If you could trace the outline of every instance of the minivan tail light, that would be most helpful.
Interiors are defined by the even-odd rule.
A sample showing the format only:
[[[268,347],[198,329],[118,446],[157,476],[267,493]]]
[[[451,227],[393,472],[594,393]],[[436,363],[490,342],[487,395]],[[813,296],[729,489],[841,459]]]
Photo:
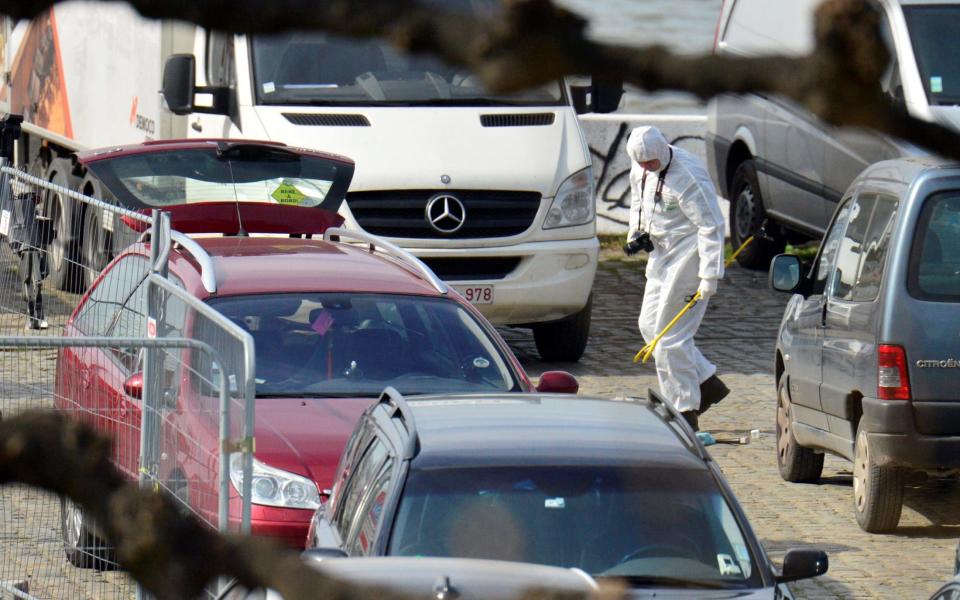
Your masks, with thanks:
[[[904,349],[900,346],[895,345],[881,344],[878,350],[878,395],[881,400],[911,400],[911,392],[907,367],[906,355]]]

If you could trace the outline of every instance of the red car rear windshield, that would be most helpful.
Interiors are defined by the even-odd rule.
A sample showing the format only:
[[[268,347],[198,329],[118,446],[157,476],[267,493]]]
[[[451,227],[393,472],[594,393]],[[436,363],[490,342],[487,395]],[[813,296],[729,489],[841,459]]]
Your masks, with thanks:
[[[131,208],[161,208],[175,205],[203,202],[254,202],[307,207],[321,206],[332,211],[338,210],[352,175],[352,167],[325,158],[297,153],[283,148],[255,144],[226,146],[210,144],[208,148],[170,149],[119,156],[90,162],[89,167],[123,206]]]

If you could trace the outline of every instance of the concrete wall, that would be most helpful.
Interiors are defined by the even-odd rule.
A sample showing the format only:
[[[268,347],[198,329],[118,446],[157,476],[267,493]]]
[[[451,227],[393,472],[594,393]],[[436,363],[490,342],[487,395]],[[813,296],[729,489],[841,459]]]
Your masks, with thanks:
[[[624,148],[631,129],[643,125],[653,125],[659,128],[671,143],[692,152],[705,159],[704,134],[707,117],[701,114],[680,115],[634,114],[617,113],[604,115],[590,114],[580,116],[580,122],[590,148],[597,187],[597,233],[626,233],[630,195],[628,175],[630,164]],[[720,204],[726,215],[727,203],[723,199]]]

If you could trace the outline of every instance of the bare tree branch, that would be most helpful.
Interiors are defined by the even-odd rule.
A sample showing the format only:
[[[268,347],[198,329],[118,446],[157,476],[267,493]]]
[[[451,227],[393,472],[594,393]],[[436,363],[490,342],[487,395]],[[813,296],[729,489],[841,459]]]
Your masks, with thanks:
[[[286,600],[344,599],[406,600],[404,596],[385,590],[359,586],[334,579],[306,566],[294,551],[281,547],[266,539],[217,534],[193,519],[182,514],[167,497],[131,485],[113,465],[110,441],[77,422],[55,414],[37,412],[0,422],[0,484],[18,482],[42,488],[70,498],[95,520],[114,544],[119,562],[159,600],[176,600],[199,597],[205,585],[219,575],[235,577],[247,588],[268,587],[278,590]],[[520,600],[583,600],[581,595],[532,590]],[[621,594],[612,587],[593,597],[612,600]]]
[[[792,99],[832,125],[865,127],[896,136],[949,158],[960,159],[960,135],[952,130],[911,116],[881,93],[880,78],[890,58],[880,35],[880,14],[870,0],[826,0],[817,11],[815,26],[816,46],[809,56],[801,58],[773,57],[748,58],[706,55],[695,57],[680,56],[656,46],[634,48],[599,44],[586,38],[585,19],[546,0],[503,0],[506,10],[499,18],[483,21],[466,14],[444,11],[418,0],[280,0],[265,3],[258,0],[199,0],[189,3],[171,3],[164,0],[128,0],[131,5],[147,17],[181,19],[210,28],[245,33],[262,33],[296,29],[314,29],[357,37],[385,36],[406,51],[436,54],[452,64],[466,66],[478,74],[493,91],[510,91],[539,85],[569,74],[589,74],[609,80],[622,80],[649,91],[668,90],[688,91],[704,99],[723,93],[770,93]],[[35,16],[59,0],[6,0],[2,11],[19,18]]]

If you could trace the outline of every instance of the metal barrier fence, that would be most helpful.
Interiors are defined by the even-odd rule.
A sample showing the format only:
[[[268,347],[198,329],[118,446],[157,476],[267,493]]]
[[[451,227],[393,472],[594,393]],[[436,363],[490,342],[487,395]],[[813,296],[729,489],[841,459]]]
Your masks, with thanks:
[[[249,528],[250,494],[254,386],[253,341],[245,331],[185,291],[181,283],[165,274],[171,236],[168,219],[156,212],[150,217],[69,190],[9,167],[0,158],[0,411],[5,418],[30,410],[56,410],[88,424],[114,439],[113,461],[133,482],[169,493],[187,511],[220,530]],[[27,487],[4,486],[0,488],[0,598],[128,598],[142,596],[134,583],[117,567],[111,545],[71,502]],[[97,236],[103,254],[75,262],[48,215],[51,201],[64,205],[76,215],[99,215],[78,220],[115,223],[113,228],[79,234]],[[57,261],[66,261],[71,279],[56,275]],[[124,248],[123,244],[136,242],[148,227],[151,241]],[[81,294],[82,287],[97,281],[90,293]],[[231,474],[231,454],[241,453]],[[99,269],[116,256],[116,260],[100,276]]]

